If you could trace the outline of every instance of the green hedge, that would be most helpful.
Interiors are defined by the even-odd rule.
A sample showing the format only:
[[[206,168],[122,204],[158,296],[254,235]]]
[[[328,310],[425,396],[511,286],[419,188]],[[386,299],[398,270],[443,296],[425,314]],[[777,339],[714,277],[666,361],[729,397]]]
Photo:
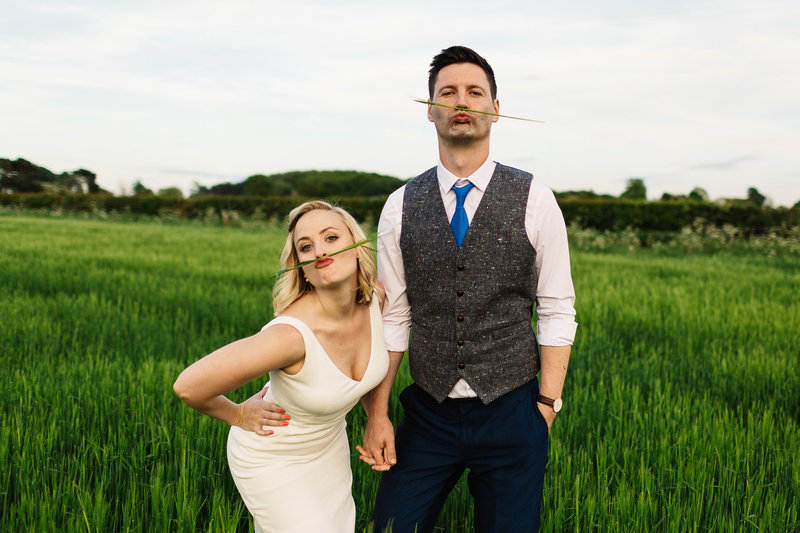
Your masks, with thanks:
[[[728,224],[741,229],[749,234],[764,234],[777,227],[792,227],[800,224],[800,209],[775,208],[737,205],[724,206],[707,202],[687,201],[663,202],[650,202],[638,200],[612,199],[597,199],[565,200],[558,201],[568,225],[575,222],[582,227],[595,229],[601,231],[611,231],[629,228],[650,231],[678,231],[682,228],[690,225],[696,220],[702,218],[709,224],[720,226]]]
[[[206,217],[211,209],[215,215],[220,215],[226,211],[234,211],[244,217],[261,216],[259,217],[284,219],[292,208],[309,199],[304,197],[277,196],[265,197],[243,196],[207,196],[184,199],[168,198],[150,195],[134,196],[116,196],[101,194],[58,195],[41,193],[32,194],[0,194],[0,206],[15,206],[27,209],[63,209],[68,211],[89,212],[103,211],[111,213],[126,213],[134,215],[155,216],[167,214],[175,214],[190,219]],[[327,200],[346,209],[359,221],[370,221],[376,224],[386,196],[369,197],[327,198]]]
[[[729,224],[742,230],[747,234],[764,234],[775,228],[800,225],[800,208],[760,208],[755,206],[735,205],[724,206],[706,202],[687,201],[653,202],[608,198],[590,199],[564,199],[559,202],[567,224],[576,223],[582,227],[605,231],[611,231],[629,228],[648,231],[677,231],[692,224],[698,218],[704,219],[706,223],[718,226]],[[36,209],[62,209],[70,211],[100,211],[149,216],[173,214],[190,219],[205,217],[211,211],[218,216],[227,211],[236,211],[240,216],[284,219],[290,210],[309,198],[294,196],[207,196],[184,199],[165,198],[157,196],[115,196],[104,194],[59,195],[35,193],[31,194],[0,194],[0,205]],[[327,198],[347,210],[358,220],[376,223],[385,200],[385,196]]]

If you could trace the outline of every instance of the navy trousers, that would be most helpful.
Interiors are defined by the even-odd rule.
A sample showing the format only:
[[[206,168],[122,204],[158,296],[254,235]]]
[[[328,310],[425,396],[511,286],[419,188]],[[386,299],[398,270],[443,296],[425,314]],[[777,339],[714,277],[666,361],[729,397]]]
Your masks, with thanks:
[[[396,439],[397,464],[382,476],[373,513],[374,533],[384,532],[389,525],[392,533],[432,532],[446,498],[464,471],[468,469],[468,487],[474,499],[476,531],[480,533],[499,532],[505,533],[538,531],[543,483],[549,443],[547,425],[537,406],[538,383],[536,379],[486,405],[477,399],[447,399],[441,405],[414,383],[401,392],[400,399],[404,409],[404,417],[397,430]]]

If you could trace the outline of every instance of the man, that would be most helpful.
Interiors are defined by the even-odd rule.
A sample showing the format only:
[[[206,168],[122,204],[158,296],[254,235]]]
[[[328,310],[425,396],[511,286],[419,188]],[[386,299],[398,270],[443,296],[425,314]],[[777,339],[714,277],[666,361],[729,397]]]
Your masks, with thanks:
[[[460,109],[428,105],[428,119],[434,123],[438,138],[440,164],[410,181],[388,198],[379,222],[378,260],[379,276],[386,289],[385,332],[391,361],[389,374],[364,403],[369,413],[361,459],[383,472],[373,515],[376,533],[391,525],[393,533],[432,531],[444,501],[465,469],[469,469],[468,485],[475,502],[475,524],[478,532],[537,531],[550,428],[561,405],[561,393],[576,326],[565,222],[550,190],[532,180],[531,174],[492,162],[489,156],[491,126],[499,117],[469,111],[499,112],[494,73],[487,61],[469,48],[453,46],[434,57],[429,76],[430,101]],[[414,383],[400,394],[405,416],[395,435],[388,414],[388,400],[398,367],[409,342],[409,364]],[[531,326],[534,305],[538,315],[538,340]]]

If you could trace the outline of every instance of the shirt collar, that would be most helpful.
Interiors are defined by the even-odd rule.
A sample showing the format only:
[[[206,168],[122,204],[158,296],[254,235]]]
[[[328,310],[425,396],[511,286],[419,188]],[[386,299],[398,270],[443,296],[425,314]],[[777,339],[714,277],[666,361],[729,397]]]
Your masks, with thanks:
[[[459,178],[446,169],[440,160],[437,167],[437,176],[440,189],[443,195],[448,192],[459,179],[467,179],[482,192],[485,192],[496,166],[496,162],[489,157],[473,174],[464,178]]]

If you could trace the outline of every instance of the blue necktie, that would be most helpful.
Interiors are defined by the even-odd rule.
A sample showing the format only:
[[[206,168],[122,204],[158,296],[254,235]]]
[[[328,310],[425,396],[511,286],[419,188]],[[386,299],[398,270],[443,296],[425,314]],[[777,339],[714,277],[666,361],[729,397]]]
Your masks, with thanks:
[[[452,186],[456,196],[456,207],[455,212],[451,221],[451,228],[458,247],[460,248],[462,244],[469,225],[468,219],[464,207],[465,199],[473,184],[469,182],[465,185],[461,187]]]

